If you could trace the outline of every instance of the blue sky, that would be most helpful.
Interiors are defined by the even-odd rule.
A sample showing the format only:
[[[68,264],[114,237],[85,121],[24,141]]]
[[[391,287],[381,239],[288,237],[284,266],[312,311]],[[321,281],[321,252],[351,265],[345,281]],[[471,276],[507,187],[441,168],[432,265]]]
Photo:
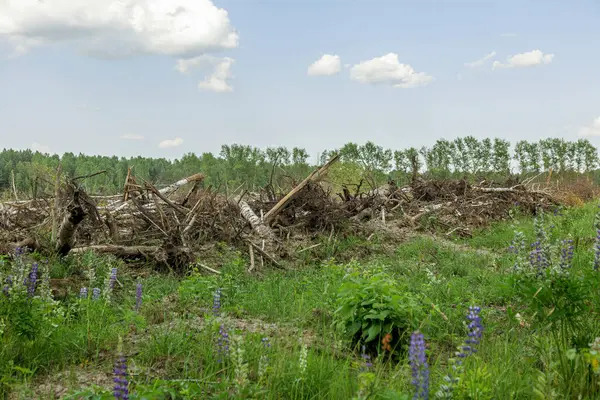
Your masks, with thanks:
[[[21,148],[34,147],[60,153],[68,151],[92,154],[178,157],[187,152],[218,152],[221,144],[240,143],[262,146],[304,146],[312,156],[350,141],[361,143],[370,140],[390,148],[428,145],[439,139],[466,135],[533,140],[555,135],[575,141],[585,126],[592,142],[598,146],[600,129],[590,128],[600,115],[600,52],[600,1],[455,1],[213,0],[214,6],[227,10],[230,26],[239,36],[238,46],[194,47],[195,54],[172,54],[157,47],[128,56],[111,57],[88,52],[93,35],[101,36],[101,45],[110,50],[132,45],[103,25],[100,34],[96,28],[83,35],[68,22],[81,11],[68,9],[68,0],[53,0],[61,4],[64,19],[46,19],[45,11],[0,4],[0,43],[0,129],[3,147]],[[395,89],[392,85],[363,83],[350,78],[353,65],[395,52],[400,62],[435,78],[427,86]],[[177,59],[199,55],[233,59],[230,70],[232,91],[220,92],[199,89],[198,82],[213,71],[193,69],[186,76],[175,69]],[[539,50],[552,56],[551,62],[515,68],[492,68],[492,62],[506,62],[509,56]],[[307,68],[324,54],[339,55],[342,71],[330,76],[308,76]],[[15,57],[15,37],[42,40]],[[476,61],[494,50],[497,55],[477,69],[463,64]],[[108,7],[109,1],[88,0],[90,7]],[[178,138],[177,146],[161,148],[159,142]],[[144,136],[139,140],[122,140],[123,135]],[[36,18],[22,18],[24,12],[37,12]],[[126,0],[130,3],[161,2],[157,0]],[[201,14],[196,13],[198,26],[206,25]],[[191,0],[170,0],[185,5]]]

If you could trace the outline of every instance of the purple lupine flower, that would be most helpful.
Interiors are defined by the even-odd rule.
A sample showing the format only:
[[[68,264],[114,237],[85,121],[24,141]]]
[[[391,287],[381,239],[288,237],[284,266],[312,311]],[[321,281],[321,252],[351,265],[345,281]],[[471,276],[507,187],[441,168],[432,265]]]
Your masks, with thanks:
[[[38,263],[33,263],[32,266],[31,271],[28,276],[28,293],[29,297],[33,297],[35,293],[37,281],[38,269]]]
[[[117,268],[112,268],[111,270],[111,274],[109,280],[109,289],[112,291],[114,288],[117,276]]]
[[[83,299],[87,299],[88,295],[88,288],[86,287],[82,287],[80,290],[80,298]]]
[[[142,284],[139,280],[136,285],[136,305],[135,307],[136,311],[139,311],[141,307],[142,303]]]
[[[467,316],[467,320],[469,321],[468,328],[469,330],[468,335],[468,339],[465,340],[465,345],[462,349],[469,354],[475,353],[477,351],[476,347],[480,342],[482,336],[483,328],[480,315],[481,308],[477,306],[469,306],[469,312]]]
[[[15,256],[18,257],[22,256],[25,252],[23,248],[19,247],[16,247],[15,250]]]
[[[217,317],[220,315],[221,305],[221,289],[219,288],[214,292],[213,299],[213,315]]]
[[[218,341],[217,342],[218,350],[217,348],[218,356],[218,362],[220,363],[224,362],[224,361],[227,356],[229,352],[229,344],[230,342],[229,335],[224,325],[220,325]]]
[[[93,288],[92,291],[92,299],[94,300],[98,300],[100,296],[101,292],[102,291],[98,288]]]
[[[542,276],[549,265],[549,260],[545,251],[540,241],[536,241],[531,245],[532,249],[530,252],[529,259],[531,267],[537,271],[537,276]]]
[[[560,252],[560,264],[559,262],[560,267],[563,271],[571,268],[572,264],[572,260],[574,255],[574,251],[573,240],[562,240],[562,244]]]
[[[371,356],[367,354],[366,353],[366,346],[364,345],[362,346],[361,357],[364,362],[360,369],[362,370],[360,371],[368,371],[372,366],[373,368],[373,364],[371,361]]]
[[[128,400],[129,398],[128,383],[127,360],[122,354],[117,360],[113,371],[114,377],[114,395],[115,399],[119,399]]]
[[[426,400],[429,398],[429,369],[426,358],[425,349],[425,343],[423,334],[417,331],[412,334],[409,350],[409,361],[412,373],[412,384],[415,390],[413,400],[421,399]]]
[[[3,289],[4,294],[7,296],[9,295],[9,290],[10,288],[13,284],[13,280],[12,275],[8,275],[6,279],[6,284]]]

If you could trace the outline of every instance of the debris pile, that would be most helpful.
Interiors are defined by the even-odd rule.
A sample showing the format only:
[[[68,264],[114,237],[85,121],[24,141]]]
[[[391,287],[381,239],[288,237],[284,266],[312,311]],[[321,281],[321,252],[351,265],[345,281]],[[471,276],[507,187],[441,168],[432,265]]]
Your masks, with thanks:
[[[339,157],[335,157],[286,193],[276,194],[270,186],[259,193],[234,193],[228,196],[211,188],[203,188],[203,174],[195,174],[159,190],[148,182],[138,183],[129,171],[122,196],[89,196],[76,181],[82,177],[59,183],[54,198],[47,199],[0,203],[0,253],[6,253],[19,246],[64,255],[92,250],[127,259],[145,259],[175,270],[189,265],[201,253],[204,246],[217,242],[226,242],[249,253],[253,270],[255,258],[282,269],[281,259],[293,256],[293,241],[320,234],[362,234],[376,226],[393,226],[462,235],[470,235],[470,229],[507,217],[511,209],[519,207],[522,212],[535,213],[538,208],[549,209],[559,203],[550,192],[532,190],[514,181],[508,188],[489,181],[473,186],[466,181],[414,179],[411,185],[398,188],[393,181],[376,189],[343,186],[340,193],[333,193],[324,180],[327,170]]]

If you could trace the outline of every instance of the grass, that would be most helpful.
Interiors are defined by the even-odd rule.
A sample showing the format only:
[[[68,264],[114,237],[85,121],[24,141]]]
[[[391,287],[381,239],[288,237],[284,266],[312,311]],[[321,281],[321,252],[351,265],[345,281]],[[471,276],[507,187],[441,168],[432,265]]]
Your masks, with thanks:
[[[95,266],[96,286],[101,287],[111,267],[118,267],[118,279],[111,301],[79,299],[77,285],[51,306],[29,300],[17,308],[4,298],[0,304],[4,325],[0,355],[0,392],[10,399],[51,398],[112,399],[112,367],[121,346],[129,364],[131,399],[263,398],[268,399],[412,399],[411,373],[406,352],[408,335],[418,328],[426,337],[432,396],[451,370],[451,359],[468,332],[464,319],[470,305],[481,305],[485,330],[477,354],[465,360],[464,371],[453,398],[480,399],[597,398],[599,392],[589,345],[600,332],[596,311],[600,306],[597,280],[592,273],[595,203],[546,217],[553,239],[571,237],[575,244],[572,270],[564,285],[578,285],[575,290],[533,280],[517,280],[512,272],[514,257],[506,251],[517,229],[524,232],[528,243],[534,240],[533,219],[515,213],[513,219],[476,232],[471,239],[456,239],[462,247],[453,249],[434,239],[418,237],[392,247],[383,239],[322,239],[322,244],[302,253],[303,259],[287,271],[265,269],[252,275],[246,272],[248,262],[239,253],[223,248],[220,253],[222,275],[206,275],[196,269],[183,278],[154,273],[149,269],[135,269],[114,260],[88,254],[63,262],[49,261],[52,277],[86,285],[85,271]],[[361,306],[397,315],[394,326],[407,326],[393,355],[381,350],[381,335],[368,345],[374,366],[367,371],[360,349],[340,328],[339,295],[347,288],[350,300],[373,286],[373,299]],[[217,352],[221,326],[229,332],[229,355],[224,357]],[[134,311],[136,279],[143,284],[143,302],[140,312]],[[215,290],[222,290],[219,317],[212,315]],[[388,317],[378,311],[372,319],[358,321],[368,327]],[[543,291],[527,297],[528,284],[540,286]],[[404,300],[397,302],[393,290],[399,290]],[[349,289],[349,273],[357,283]],[[234,337],[240,337],[241,344],[236,347]],[[490,250],[482,253],[469,248]],[[379,284],[374,277],[385,277]],[[17,327],[6,324],[17,320]],[[568,319],[574,327],[566,329]],[[262,339],[269,338],[270,348]]]

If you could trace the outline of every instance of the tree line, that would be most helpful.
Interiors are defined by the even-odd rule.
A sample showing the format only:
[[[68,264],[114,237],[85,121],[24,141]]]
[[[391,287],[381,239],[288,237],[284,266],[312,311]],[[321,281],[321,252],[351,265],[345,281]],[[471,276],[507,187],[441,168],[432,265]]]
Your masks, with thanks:
[[[301,148],[274,147],[263,149],[247,145],[234,144],[222,146],[218,156],[208,152],[199,154],[187,153],[179,159],[169,160],[164,158],[100,156],[66,153],[60,156],[25,150],[4,149],[0,154],[0,192],[21,192],[24,197],[39,196],[51,193],[59,164],[63,175],[68,178],[87,175],[104,170],[108,172],[82,181],[88,192],[99,194],[114,194],[122,191],[129,167],[133,168],[133,175],[160,186],[198,172],[205,174],[205,184],[226,191],[242,186],[249,189],[274,185],[290,185],[306,176],[314,166],[310,163],[307,151]],[[340,161],[330,173],[337,183],[356,183],[364,178],[370,185],[377,185],[388,180],[395,180],[404,183],[416,174],[424,174],[434,178],[479,177],[486,178],[501,178],[513,173],[528,175],[552,170],[556,173],[589,173],[596,170],[599,161],[597,149],[586,139],[571,141],[556,138],[544,139],[537,142],[519,141],[513,146],[504,139],[478,139],[472,136],[451,140],[439,139],[432,146],[399,150],[388,149],[369,141],[363,144],[349,143],[337,149],[322,152],[318,162],[323,163],[334,154],[340,154]]]

